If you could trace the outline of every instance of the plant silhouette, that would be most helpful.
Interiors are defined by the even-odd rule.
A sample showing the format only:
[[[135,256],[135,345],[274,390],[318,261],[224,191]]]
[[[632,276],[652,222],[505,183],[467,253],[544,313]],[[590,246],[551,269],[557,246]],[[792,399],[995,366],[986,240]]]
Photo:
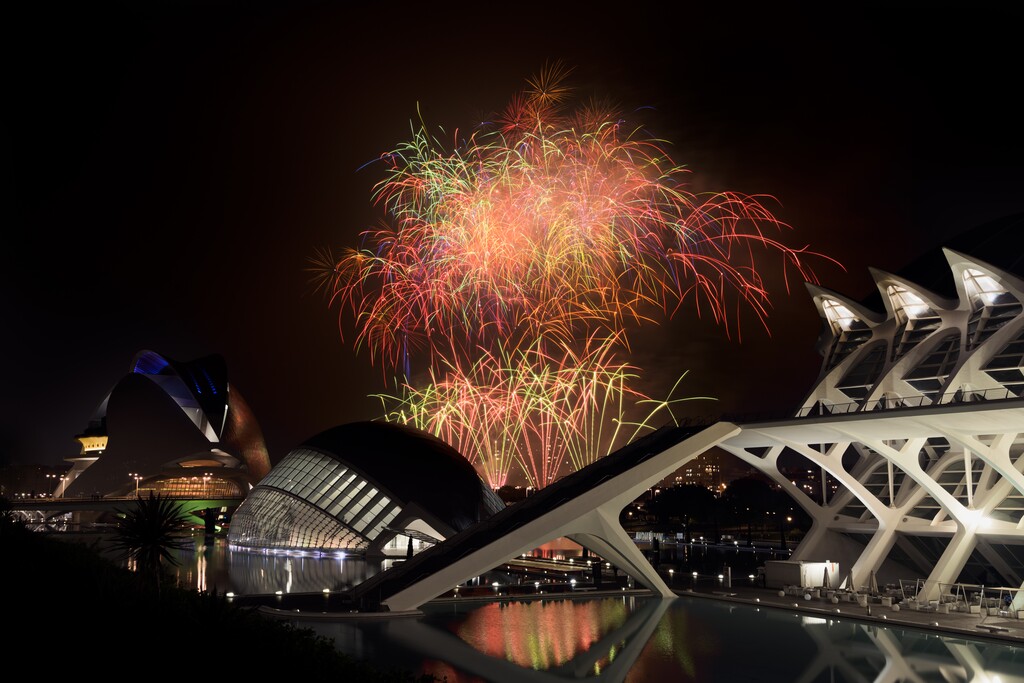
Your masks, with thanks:
[[[191,532],[191,524],[180,504],[169,498],[150,492],[148,497],[137,499],[134,505],[126,510],[115,510],[122,519],[116,529],[111,548],[120,553],[123,558],[134,564],[139,574],[152,580],[159,592],[165,564],[179,564],[171,551],[190,547],[192,541],[184,535]]]

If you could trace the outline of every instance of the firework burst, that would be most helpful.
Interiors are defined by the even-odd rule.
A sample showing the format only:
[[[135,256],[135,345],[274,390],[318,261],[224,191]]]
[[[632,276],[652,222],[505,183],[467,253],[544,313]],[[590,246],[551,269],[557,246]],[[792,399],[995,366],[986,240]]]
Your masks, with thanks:
[[[662,141],[645,137],[610,110],[598,104],[569,109],[564,67],[544,69],[502,114],[465,137],[442,141],[421,125],[407,142],[381,157],[386,172],[372,195],[389,217],[383,228],[363,232],[361,247],[316,258],[317,277],[341,312],[355,320],[355,346],[368,351],[371,361],[401,374],[399,395],[390,398],[389,418],[408,421],[448,439],[478,464],[492,485],[505,483],[514,462],[533,485],[549,484],[565,464],[578,469],[612,442],[596,423],[622,417],[622,405],[652,400],[631,387],[638,371],[617,359],[629,346],[629,330],[672,317],[688,299],[728,330],[730,301],[742,302],[765,323],[770,294],[757,268],[757,253],[776,253],[784,270],[813,283],[806,250],[786,246],[778,236],[787,227],[764,205],[765,198],[728,192],[699,195],[686,189],[687,170],[671,160]],[[430,369],[426,388],[410,385],[414,360]]]

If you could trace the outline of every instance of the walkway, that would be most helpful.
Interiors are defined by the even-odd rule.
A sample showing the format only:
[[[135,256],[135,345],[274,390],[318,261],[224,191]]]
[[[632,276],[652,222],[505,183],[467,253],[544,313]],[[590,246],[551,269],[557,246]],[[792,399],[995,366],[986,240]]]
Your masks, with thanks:
[[[870,611],[854,602],[833,603],[823,598],[806,599],[802,596],[778,596],[778,590],[748,585],[725,587],[708,582],[693,589],[674,590],[677,596],[721,601],[788,611],[821,618],[843,618],[883,626],[906,627],[969,640],[997,642],[1024,648],[1024,620],[964,613],[940,614],[872,605]],[[327,601],[321,595],[319,605],[315,596],[306,596],[308,601],[301,603],[293,601],[275,608],[266,601],[253,600],[251,596],[241,603],[258,607],[258,612],[265,617],[303,624],[316,621],[357,621],[386,619],[415,622],[422,613],[419,609],[402,612],[383,612],[331,611]],[[492,602],[496,600],[531,600],[537,598],[529,597],[498,598],[478,597],[444,597],[430,602],[437,604],[454,602]],[[590,597],[628,594],[649,596],[653,592],[637,589],[620,591],[592,591]],[[580,598],[579,592],[561,594],[551,593],[541,599]],[[650,603],[665,608],[671,600],[657,600]],[[407,629],[417,629],[414,624]]]
[[[835,604],[823,597],[813,597],[808,600],[802,595],[778,595],[779,590],[747,585],[724,587],[710,584],[702,587],[699,583],[695,590],[676,590],[677,595],[699,597],[790,610],[821,617],[840,615],[844,618],[849,618],[882,624],[905,626],[973,639],[992,639],[1024,646],[1024,620],[1006,617],[971,614],[960,612],[940,613],[882,606],[876,603],[863,608],[855,602],[842,602]]]

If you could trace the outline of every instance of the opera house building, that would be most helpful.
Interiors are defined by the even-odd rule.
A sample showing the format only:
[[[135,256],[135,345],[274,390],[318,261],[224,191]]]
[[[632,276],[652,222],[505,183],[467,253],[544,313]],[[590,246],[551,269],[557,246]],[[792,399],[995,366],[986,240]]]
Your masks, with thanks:
[[[77,437],[82,449],[54,496],[59,497],[116,497],[152,493],[180,497],[229,498],[245,496],[252,485],[270,470],[270,461],[261,430],[239,391],[228,382],[224,358],[214,355],[182,363],[146,349],[136,354],[126,375],[105,396],[83,433]]]

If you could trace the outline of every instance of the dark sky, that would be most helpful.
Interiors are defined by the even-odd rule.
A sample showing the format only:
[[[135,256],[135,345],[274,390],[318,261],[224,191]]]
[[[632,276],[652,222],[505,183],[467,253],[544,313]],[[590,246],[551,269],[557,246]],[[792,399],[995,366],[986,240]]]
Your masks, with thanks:
[[[215,352],[225,356],[231,381],[258,416],[274,461],[299,442],[332,425],[378,416],[380,405],[367,394],[385,390],[384,375],[338,336],[337,316],[308,284],[307,261],[318,248],[355,246],[357,234],[383,219],[370,197],[379,172],[370,162],[407,139],[418,107],[431,127],[466,128],[502,107],[547,61],[564,60],[579,94],[615,100],[628,119],[640,118],[693,173],[693,188],[772,195],[775,215],[793,227],[782,238],[836,257],[846,269],[822,262],[817,269],[823,285],[858,299],[873,291],[868,266],[894,271],[956,233],[1024,208],[1024,133],[1019,121],[1021,11],[974,3],[970,13],[929,3],[895,10],[884,4],[821,9],[704,9],[682,1],[668,14],[655,3],[621,3],[611,10],[544,4],[371,3],[375,9],[350,10],[347,3],[101,2],[36,2],[5,13],[5,141],[7,185],[3,416],[0,445],[2,460],[55,464],[78,451],[75,436],[139,350],[150,349],[183,362]],[[820,323],[802,284],[775,291],[770,333],[747,323],[741,341],[704,320],[678,319],[655,340],[638,344],[635,361],[665,380],[689,368],[684,393],[718,396],[717,405],[693,407],[696,414],[790,410],[810,387],[821,361],[813,349]]]

